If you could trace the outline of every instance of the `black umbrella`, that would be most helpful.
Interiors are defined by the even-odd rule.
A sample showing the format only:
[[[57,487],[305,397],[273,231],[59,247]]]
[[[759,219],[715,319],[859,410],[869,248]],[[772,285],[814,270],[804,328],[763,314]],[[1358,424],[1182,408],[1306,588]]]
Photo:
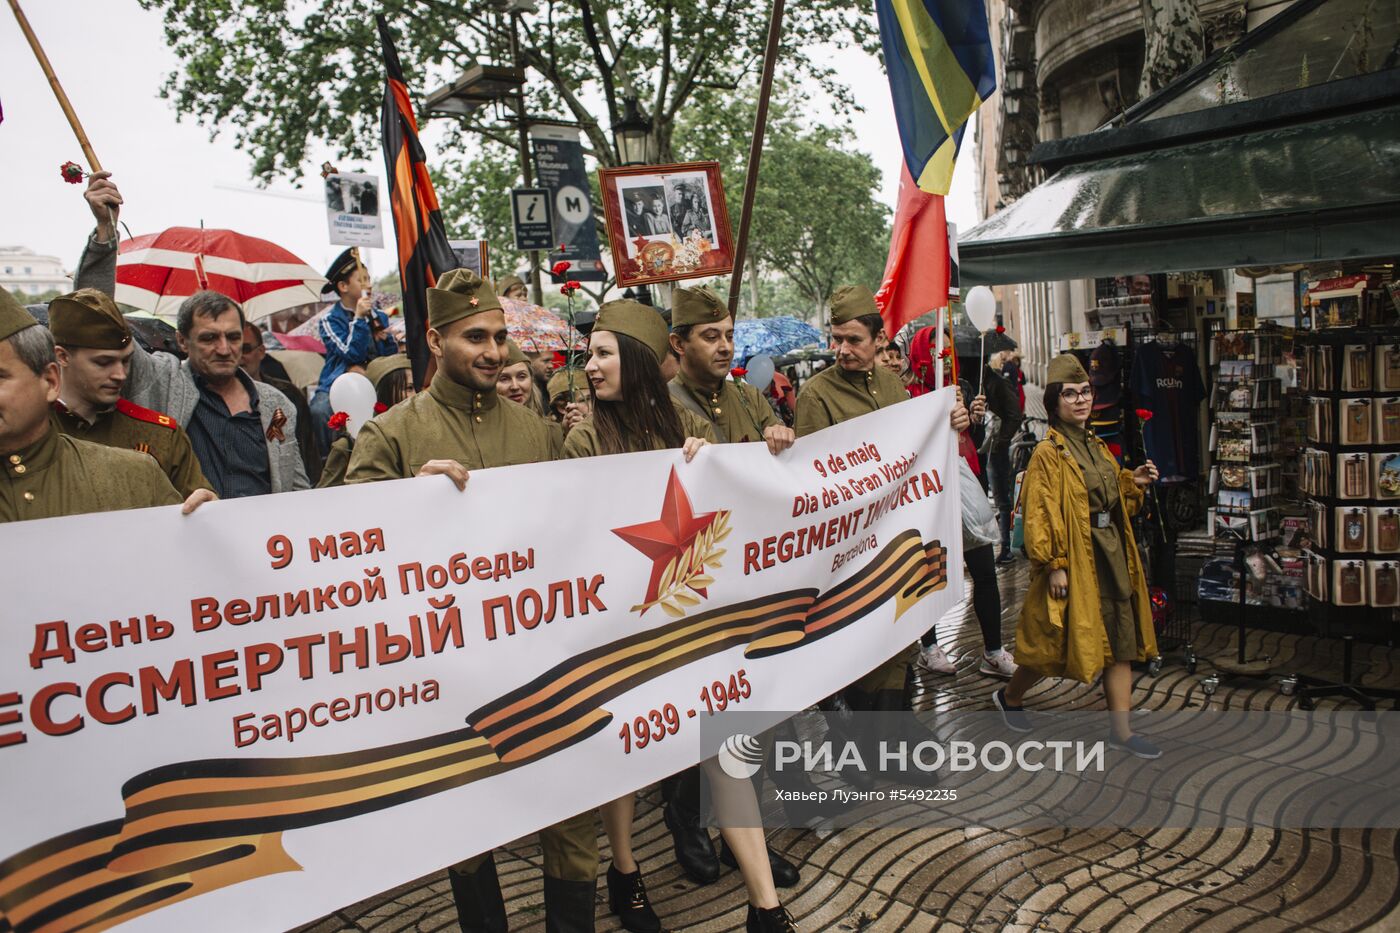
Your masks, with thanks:
[[[960,322],[954,326],[954,341],[955,353],[960,357],[979,358],[983,351],[981,334],[971,324]],[[986,333],[985,351],[987,355],[1017,348],[1016,342],[1003,332],[993,330]]]

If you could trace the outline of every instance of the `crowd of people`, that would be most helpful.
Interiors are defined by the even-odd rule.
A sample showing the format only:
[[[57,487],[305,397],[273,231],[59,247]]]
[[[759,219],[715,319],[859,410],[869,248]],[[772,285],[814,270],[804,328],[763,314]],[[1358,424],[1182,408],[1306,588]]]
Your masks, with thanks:
[[[734,378],[734,322],[726,303],[708,287],[674,289],[669,325],[657,310],[627,298],[603,303],[590,332],[585,364],[553,371],[548,357],[512,343],[499,297],[524,288],[515,276],[495,284],[464,268],[447,273],[428,292],[428,346],[437,370],[426,390],[415,386],[408,361],[369,302],[369,277],[352,253],[340,256],[327,274],[326,295],[337,300],[320,324],[326,347],[324,370],[309,398],[284,377],[235,300],[213,291],[199,291],[179,307],[176,338],[184,358],[141,350],[114,300],[119,192],[106,173],[94,174],[85,193],[98,225],[86,243],[72,293],[50,303],[47,328],[0,289],[0,522],[179,503],[187,514],[213,499],[284,493],[305,488],[441,475],[465,490],[472,470],[543,461],[663,449],[681,449],[687,462],[708,444],[761,443],[778,456],[802,436],[908,400],[953,378],[951,357],[935,357],[933,328],[918,331],[906,347],[889,342],[871,290],[859,285],[841,287],[830,299],[832,362],[801,385],[789,421],[764,393]],[[1151,464],[1123,471],[1085,425],[1093,396],[1088,377],[1073,356],[1053,363],[1044,399],[1052,427],[1033,455],[1021,498],[1031,580],[1012,655],[1003,645],[997,561],[1010,561],[1011,482],[1006,445],[1020,422],[1022,381],[1013,360],[987,368],[978,396],[963,381],[950,419],[962,453],[964,556],[984,644],[978,672],[1009,681],[993,700],[1012,731],[1030,728],[1022,699],[1040,677],[1060,675],[1091,683],[1102,672],[1114,746],[1145,758],[1159,752],[1130,726],[1131,664],[1156,654],[1144,576],[1129,521],[1157,473]],[[663,781],[664,816],[681,869],[697,883],[714,882],[725,864],[741,872],[749,898],[748,931],[796,930],[777,892],[798,883],[800,870],[768,847],[762,829],[722,827],[718,853],[700,814],[701,786],[736,808],[756,808],[754,785],[727,776],[711,761]],[[541,830],[547,926],[561,933],[592,930],[600,850],[594,811]],[[850,712],[910,710],[912,665],[939,676],[958,672],[931,628],[922,640],[821,703],[837,722],[853,723]],[[605,877],[610,908],[633,933],[661,930],[632,843],[635,793],[628,792],[597,810],[612,853]],[[508,918],[492,854],[487,851],[448,869],[461,924],[465,931],[505,931]],[[376,413],[353,438],[336,427],[329,386],[344,372],[362,372],[375,389]],[[1000,516],[993,518],[981,477],[986,476]],[[853,742],[876,739],[851,725]],[[989,411],[1000,425],[986,438]]]

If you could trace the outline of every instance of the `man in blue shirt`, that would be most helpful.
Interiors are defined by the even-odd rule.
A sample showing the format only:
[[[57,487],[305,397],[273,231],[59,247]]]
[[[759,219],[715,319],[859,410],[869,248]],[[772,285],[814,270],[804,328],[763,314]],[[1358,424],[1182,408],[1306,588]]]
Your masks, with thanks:
[[[321,320],[317,335],[326,346],[325,362],[310,406],[322,454],[328,453],[333,437],[327,423],[334,413],[329,398],[330,387],[337,377],[354,368],[364,368],[374,357],[392,355],[398,352],[397,342],[389,332],[387,314],[373,309],[369,275],[354,249],[347,249],[337,257],[327,273],[327,285],[322,291],[323,298],[338,297],[337,302]]]

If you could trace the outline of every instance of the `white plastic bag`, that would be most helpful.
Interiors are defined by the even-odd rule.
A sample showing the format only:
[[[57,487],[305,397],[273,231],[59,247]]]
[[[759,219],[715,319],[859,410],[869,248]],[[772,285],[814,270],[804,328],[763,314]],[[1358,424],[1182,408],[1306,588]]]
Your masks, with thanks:
[[[962,510],[963,543],[966,550],[997,543],[1000,539],[1000,532],[995,513],[984,489],[965,458],[960,456],[958,460],[960,475],[960,486]]]

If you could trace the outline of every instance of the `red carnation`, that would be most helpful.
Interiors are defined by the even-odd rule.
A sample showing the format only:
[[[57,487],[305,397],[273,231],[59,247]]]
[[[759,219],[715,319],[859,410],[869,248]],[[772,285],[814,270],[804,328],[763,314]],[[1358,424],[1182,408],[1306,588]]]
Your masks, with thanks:
[[[995,328],[995,332],[999,334],[1004,334],[1006,330],[1005,326],[999,325]]]
[[[556,371],[564,367],[567,363],[567,357],[559,351],[554,351],[551,363],[551,368]]]
[[[390,407],[381,402],[376,402],[373,409],[375,414],[380,414],[387,411]]]
[[[561,288],[561,292],[566,296],[571,296],[573,293],[582,288],[581,282],[574,280],[568,280]]]
[[[551,270],[553,275],[557,277],[562,277],[572,266],[572,262],[567,260],[562,260],[557,262],[553,265]]]
[[[564,243],[560,243],[556,251],[561,254],[567,254],[567,245]]]
[[[946,347],[941,350],[939,356],[941,360],[950,356],[952,352],[951,348]]]
[[[60,168],[61,176],[66,183],[73,184],[80,183],[86,176],[81,166],[74,162],[69,161],[62,164]]]
[[[340,411],[333,414],[327,421],[327,426],[333,431],[339,431],[345,428],[349,419],[348,412]]]
[[[731,370],[731,376],[737,379],[747,375],[747,370],[743,367],[736,367]]]
[[[1150,409],[1140,408],[1134,413],[1144,422],[1150,421],[1152,418],[1154,413]]]

